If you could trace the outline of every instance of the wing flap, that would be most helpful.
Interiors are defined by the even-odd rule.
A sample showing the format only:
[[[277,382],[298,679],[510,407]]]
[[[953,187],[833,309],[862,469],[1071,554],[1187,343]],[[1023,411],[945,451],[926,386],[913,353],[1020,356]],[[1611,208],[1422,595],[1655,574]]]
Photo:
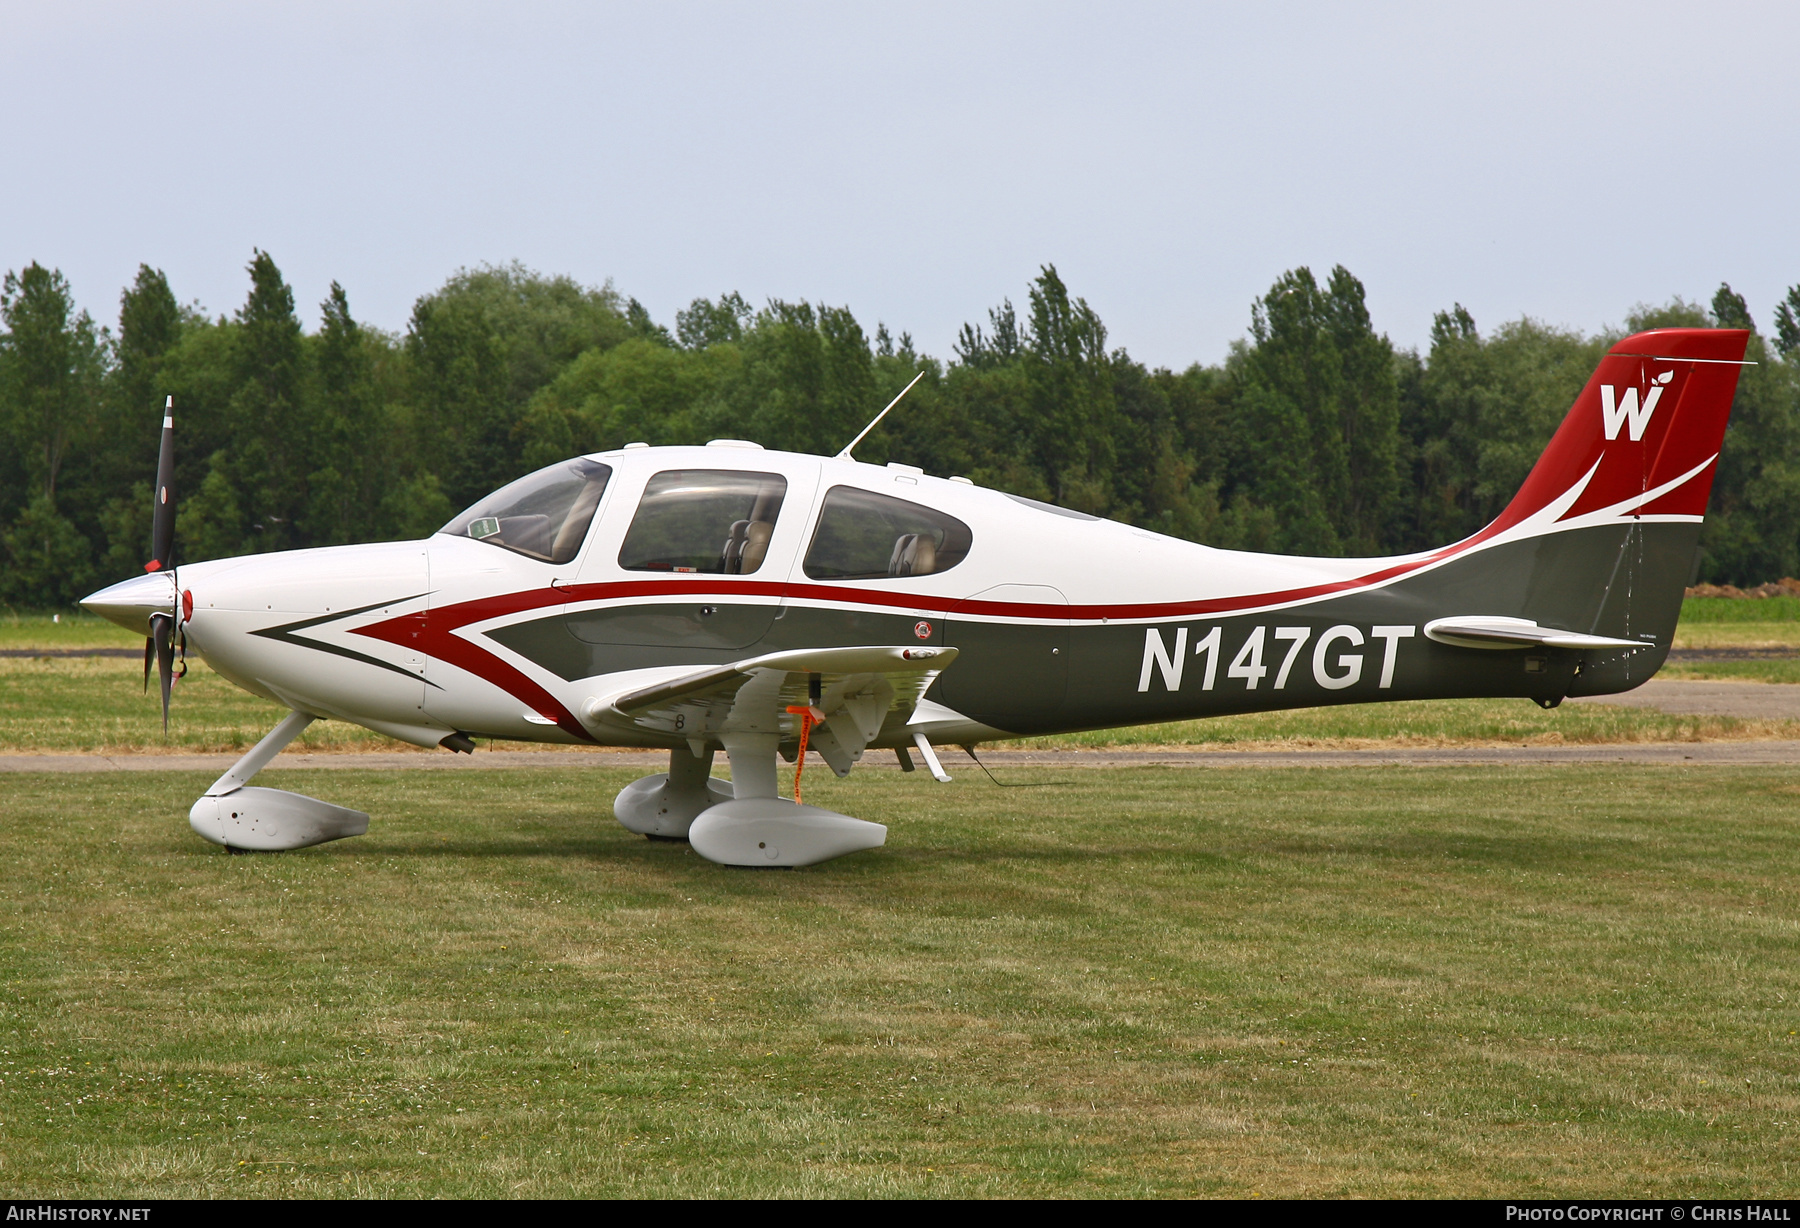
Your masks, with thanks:
[[[587,702],[582,713],[588,723],[694,741],[713,740],[732,733],[779,733],[788,738],[796,733],[796,719],[787,708],[812,705],[827,714],[812,734],[813,743],[838,775],[845,775],[880,730],[889,711],[912,712],[937,675],[955,660],[959,650],[953,647],[859,646],[794,650],[766,654],[726,665],[709,667]]]

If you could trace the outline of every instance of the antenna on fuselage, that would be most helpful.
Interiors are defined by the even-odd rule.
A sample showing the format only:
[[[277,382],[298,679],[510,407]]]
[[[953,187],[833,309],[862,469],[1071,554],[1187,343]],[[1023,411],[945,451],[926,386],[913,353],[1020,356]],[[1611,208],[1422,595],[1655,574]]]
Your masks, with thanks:
[[[923,376],[925,372],[921,370],[907,386],[842,450],[833,459],[850,459],[853,448],[864,439],[899,402]]]

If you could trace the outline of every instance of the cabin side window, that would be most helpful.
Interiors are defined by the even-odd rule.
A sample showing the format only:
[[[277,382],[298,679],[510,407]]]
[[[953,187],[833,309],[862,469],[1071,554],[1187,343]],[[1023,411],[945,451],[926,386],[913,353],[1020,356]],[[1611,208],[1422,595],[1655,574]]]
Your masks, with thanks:
[[[539,560],[561,565],[572,561],[579,552],[613,469],[597,461],[578,459],[553,465],[528,475],[485,497],[439,531],[448,535],[465,536]]]
[[[752,574],[763,564],[786,489],[786,479],[774,473],[732,471],[674,470],[657,473],[649,481],[621,548],[618,565],[627,570],[719,574]]]
[[[962,561],[970,549],[972,535],[967,525],[954,517],[918,504],[853,487],[835,486],[827,493],[816,529],[804,563],[805,574],[816,581],[890,578],[926,575],[946,571]]]

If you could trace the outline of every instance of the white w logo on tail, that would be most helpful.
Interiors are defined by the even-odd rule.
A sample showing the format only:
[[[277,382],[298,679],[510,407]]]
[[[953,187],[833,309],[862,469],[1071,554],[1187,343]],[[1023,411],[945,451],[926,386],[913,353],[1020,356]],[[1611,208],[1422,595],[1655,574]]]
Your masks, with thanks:
[[[1663,383],[1657,383],[1650,388],[1640,407],[1638,387],[1627,388],[1622,399],[1618,398],[1615,386],[1603,384],[1600,389],[1602,402],[1604,438],[1609,441],[1617,439],[1621,426],[1627,426],[1630,440],[1636,443],[1641,440],[1664,389]]]

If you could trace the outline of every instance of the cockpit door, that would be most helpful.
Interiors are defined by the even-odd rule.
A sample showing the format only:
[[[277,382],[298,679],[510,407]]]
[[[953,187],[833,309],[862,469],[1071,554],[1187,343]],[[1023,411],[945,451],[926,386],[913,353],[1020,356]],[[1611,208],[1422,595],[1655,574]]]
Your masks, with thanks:
[[[556,615],[554,628],[543,619],[498,633],[497,640],[541,656],[550,640],[569,646],[556,654],[558,672],[571,679],[651,666],[736,660],[749,654],[765,639],[782,609],[784,582],[794,559],[817,478],[812,472],[694,466],[651,473],[635,500],[608,513],[615,521],[590,552],[576,588],[581,595]]]

